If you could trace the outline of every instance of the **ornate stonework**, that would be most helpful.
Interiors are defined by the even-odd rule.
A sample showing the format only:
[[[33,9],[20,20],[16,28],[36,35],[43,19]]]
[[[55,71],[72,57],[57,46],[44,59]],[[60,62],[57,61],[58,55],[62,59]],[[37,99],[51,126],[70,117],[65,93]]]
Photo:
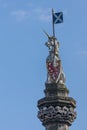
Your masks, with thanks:
[[[69,125],[71,125],[71,124],[74,120],[76,117],[76,113],[73,108],[74,107],[67,108],[69,107],[63,106],[65,107],[55,106],[56,107],[52,106],[48,106],[50,107],[45,107],[41,108],[39,112],[38,113],[38,117],[41,121],[41,123],[42,121],[44,125],[50,122],[58,122],[56,121],[61,122],[63,122]]]

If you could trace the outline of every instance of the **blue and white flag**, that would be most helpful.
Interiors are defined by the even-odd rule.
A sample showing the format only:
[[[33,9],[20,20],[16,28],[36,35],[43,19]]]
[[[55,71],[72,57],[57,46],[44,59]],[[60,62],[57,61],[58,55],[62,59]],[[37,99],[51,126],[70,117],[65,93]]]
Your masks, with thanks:
[[[62,23],[63,21],[63,12],[59,12],[57,13],[53,13],[53,24]]]

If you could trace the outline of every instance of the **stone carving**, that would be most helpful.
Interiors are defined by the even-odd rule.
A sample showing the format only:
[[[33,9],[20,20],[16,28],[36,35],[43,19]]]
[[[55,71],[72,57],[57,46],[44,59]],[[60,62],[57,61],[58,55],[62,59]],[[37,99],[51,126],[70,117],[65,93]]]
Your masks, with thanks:
[[[38,113],[38,117],[43,123],[44,124],[48,123],[49,121],[53,121],[64,122],[69,123],[70,126],[71,124],[74,120],[76,117],[76,113],[72,107],[69,108],[65,106],[63,107],[58,106],[54,107],[55,106],[48,106],[50,107],[45,107],[41,108],[39,112]]]
[[[54,53],[54,55],[57,55],[58,56],[59,55],[59,43],[56,38],[53,37],[50,37],[49,35],[48,40],[45,44],[49,48],[49,53]],[[54,42],[56,42],[54,43]],[[55,44],[55,45],[54,45]],[[54,50],[55,49],[55,50]]]
[[[59,43],[55,37],[53,37],[49,36],[46,32],[47,37],[48,35],[48,41],[44,44],[48,47],[49,51],[49,54],[46,60],[47,72],[47,79],[46,83],[58,83],[58,82],[62,84],[66,83],[65,82],[65,76],[62,68],[61,61],[59,55]]]

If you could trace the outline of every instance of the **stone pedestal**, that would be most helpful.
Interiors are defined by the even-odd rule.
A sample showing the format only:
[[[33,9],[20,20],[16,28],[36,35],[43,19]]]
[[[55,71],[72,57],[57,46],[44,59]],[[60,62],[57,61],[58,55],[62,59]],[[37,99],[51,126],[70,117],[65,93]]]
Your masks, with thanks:
[[[69,91],[65,85],[66,84],[58,84],[54,83],[48,84],[46,82],[45,87],[46,87],[44,91],[45,95],[46,96],[38,101],[38,106],[39,110],[38,113],[38,117],[44,126],[45,126],[46,130],[68,130],[68,127],[73,124],[72,123],[76,117],[76,113],[74,109],[75,109],[76,105],[76,101],[73,98],[69,97],[68,96]]]

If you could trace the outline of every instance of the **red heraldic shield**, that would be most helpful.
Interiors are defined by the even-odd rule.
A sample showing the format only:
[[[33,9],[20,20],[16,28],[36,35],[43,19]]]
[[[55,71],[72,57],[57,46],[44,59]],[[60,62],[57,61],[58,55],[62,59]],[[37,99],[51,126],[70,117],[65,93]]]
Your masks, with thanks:
[[[55,82],[58,78],[60,71],[60,60],[58,60],[58,62],[57,60],[55,64],[51,61],[47,61],[47,65],[48,75],[50,76],[50,80]]]

